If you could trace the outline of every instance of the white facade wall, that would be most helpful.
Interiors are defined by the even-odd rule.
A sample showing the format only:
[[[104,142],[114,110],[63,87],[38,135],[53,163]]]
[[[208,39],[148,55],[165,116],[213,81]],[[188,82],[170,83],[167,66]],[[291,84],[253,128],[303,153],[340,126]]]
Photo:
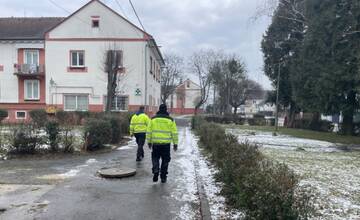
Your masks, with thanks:
[[[62,104],[62,94],[67,93],[87,93],[90,95],[89,104],[100,105],[104,103],[104,97],[107,91],[107,77],[103,66],[105,54],[107,49],[111,43],[107,42],[50,42],[46,43],[46,50],[45,54],[47,75],[47,91],[51,91],[54,98],[49,94],[46,101],[49,104]],[[144,58],[144,42],[127,42],[125,43],[119,43],[117,49],[123,50],[123,62],[125,69],[125,73],[120,79],[118,88],[121,95],[129,95],[129,101],[131,105],[141,105],[145,103],[142,97],[145,93]],[[70,50],[83,50],[85,53],[85,66],[88,72],[68,72],[68,67],[70,67]],[[138,87],[142,92],[142,96],[135,96],[135,91]],[[51,78],[57,85],[51,88],[49,81]]]
[[[16,75],[14,75],[14,64],[16,64],[18,60],[17,55],[17,51],[16,44],[14,43],[0,43],[0,65],[2,65],[4,69],[3,71],[0,71],[0,103],[16,103],[19,101],[18,86],[18,79]]]
[[[93,1],[85,7],[83,8],[50,32],[49,35],[50,38],[143,38],[144,36],[143,32],[142,32],[134,26],[114,13],[97,1]],[[92,28],[92,16],[99,16],[99,20],[100,28]]]
[[[200,87],[196,84],[189,80],[185,82],[185,108],[195,108],[195,104],[198,100],[200,96]],[[187,86],[189,85],[189,87]],[[189,84],[188,83],[189,81]]]
[[[161,66],[158,55],[157,55],[152,47],[148,46],[147,49],[147,60],[146,64],[147,66],[146,70],[147,78],[148,86],[147,91],[148,89],[147,102],[148,104],[152,103],[151,104],[154,109],[154,111],[156,111],[158,106],[160,105],[161,87],[160,83],[154,75],[155,74],[156,76],[156,67],[155,70],[151,75],[150,72],[151,65],[150,60],[156,61],[155,62],[155,66],[160,69],[160,74],[161,72],[160,68]],[[150,103],[150,95],[153,100]],[[149,58],[151,57],[152,59]]]
[[[195,108],[195,104],[198,100],[200,96],[200,87],[196,84],[190,80],[186,80],[177,88],[179,92],[180,91],[185,90],[184,95],[185,95],[184,99],[185,98],[184,108],[193,109]],[[176,91],[170,98],[170,100],[172,96],[172,101],[174,109],[175,108],[181,108],[181,106],[177,106],[177,97],[179,94],[178,95]],[[168,105],[171,106],[171,101],[168,101]]]
[[[155,49],[147,46],[144,33],[110,10],[98,2],[94,1],[55,28],[49,32],[45,50],[47,83],[46,84],[46,90],[49,91],[46,100],[47,104],[52,104],[59,105],[63,104],[63,94],[89,94],[89,105],[100,105],[104,104],[104,96],[106,95],[107,77],[103,69],[103,65],[106,51],[110,49],[123,50],[123,65],[125,68],[125,73],[120,79],[118,90],[118,94],[129,96],[129,105],[149,105],[149,95],[155,98],[157,104],[159,104],[160,94],[160,84],[152,78],[149,73],[150,69],[150,56],[156,57],[154,53]],[[70,65],[70,50],[83,50],[85,53],[85,67],[87,67],[87,72],[68,72],[67,69]],[[100,26],[99,28],[92,27],[92,20],[94,16],[98,17]],[[140,89],[142,96],[135,96],[135,89]],[[55,82],[56,86],[50,86],[50,78]],[[156,62],[160,67],[160,62]]]

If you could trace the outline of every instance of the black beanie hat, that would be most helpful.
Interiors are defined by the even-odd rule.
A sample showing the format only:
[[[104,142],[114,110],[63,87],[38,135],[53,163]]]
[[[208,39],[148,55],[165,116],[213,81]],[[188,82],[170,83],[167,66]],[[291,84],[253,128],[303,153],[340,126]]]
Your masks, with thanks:
[[[167,112],[167,108],[166,104],[161,104],[159,107],[159,111],[162,112]]]

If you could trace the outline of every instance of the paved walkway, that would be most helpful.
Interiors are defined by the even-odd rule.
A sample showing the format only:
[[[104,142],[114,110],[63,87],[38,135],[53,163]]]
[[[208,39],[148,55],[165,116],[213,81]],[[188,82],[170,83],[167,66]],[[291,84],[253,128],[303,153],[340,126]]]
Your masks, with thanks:
[[[45,219],[59,220],[68,219],[84,219],[88,220],[97,219],[101,220],[120,219],[124,220],[131,219],[163,220],[174,219],[201,219],[200,211],[202,206],[199,198],[194,159],[192,157],[194,141],[186,137],[190,132],[189,128],[181,127],[179,130],[180,140],[178,152],[172,152],[172,159],[170,163],[168,180],[166,184],[152,183],[150,152],[147,146],[145,152],[145,160],[140,163],[135,162],[136,143],[133,139],[129,144],[109,153],[93,154],[86,156],[72,156],[50,160],[46,159],[39,160],[29,159],[0,161],[0,208],[6,208],[5,212],[0,212],[0,220]],[[124,179],[104,179],[95,175],[96,171],[101,168],[115,165],[122,165],[137,169],[136,176]]]

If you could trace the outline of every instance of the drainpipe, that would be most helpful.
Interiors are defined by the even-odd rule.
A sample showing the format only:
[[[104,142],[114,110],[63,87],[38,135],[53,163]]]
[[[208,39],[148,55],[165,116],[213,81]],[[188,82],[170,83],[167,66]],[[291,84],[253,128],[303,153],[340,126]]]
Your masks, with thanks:
[[[147,53],[148,45],[148,41],[146,41],[145,48],[145,54],[144,52],[145,56],[145,89],[144,93],[145,97],[144,102],[145,108],[147,105],[147,97],[148,81],[148,69],[147,65],[148,61],[147,63],[148,51]]]

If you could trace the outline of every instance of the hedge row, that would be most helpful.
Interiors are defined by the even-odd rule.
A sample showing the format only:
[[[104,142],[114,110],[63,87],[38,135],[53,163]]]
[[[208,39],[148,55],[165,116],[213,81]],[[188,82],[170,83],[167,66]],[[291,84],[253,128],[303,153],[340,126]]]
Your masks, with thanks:
[[[209,116],[204,116],[204,119],[208,122],[220,123],[225,124],[229,124],[234,123],[239,125],[243,125],[245,123],[245,119],[243,118],[231,115],[225,115],[221,116],[215,115],[211,115]]]
[[[309,201],[310,197],[308,193],[298,191],[299,187],[299,177],[285,165],[271,161],[260,152],[257,146],[249,143],[239,143],[236,137],[226,133],[222,127],[216,124],[207,122],[203,119],[199,118],[193,118],[193,126],[200,138],[200,143],[203,148],[210,153],[212,160],[219,169],[218,177],[224,184],[222,193],[226,196],[229,205],[245,212],[247,219],[304,219],[308,218],[312,209]]]
[[[83,119],[83,141],[79,140],[82,138],[77,133],[78,128],[75,127],[74,118],[78,117],[78,113],[64,112],[59,112],[54,116],[49,116],[42,110],[35,110],[30,112],[32,119],[31,123],[23,123],[13,127],[11,133],[7,135],[8,151],[9,154],[34,154],[34,153],[51,151],[52,152],[73,152],[76,145],[80,146],[83,142],[83,149],[88,150],[95,150],[100,148],[107,144],[115,144],[119,143],[123,136],[128,134],[129,120],[128,114],[106,114],[102,113],[92,114]],[[50,148],[43,148],[46,144]]]

